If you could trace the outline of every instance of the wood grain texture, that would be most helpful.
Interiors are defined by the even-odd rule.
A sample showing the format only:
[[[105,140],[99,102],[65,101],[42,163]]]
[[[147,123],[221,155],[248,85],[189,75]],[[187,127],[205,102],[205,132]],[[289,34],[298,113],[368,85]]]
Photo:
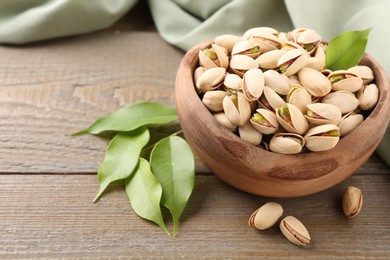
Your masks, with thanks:
[[[272,199],[245,194],[228,186],[213,176],[198,176],[194,192],[184,213],[177,237],[169,237],[157,226],[139,218],[132,211],[121,182],[116,182],[97,204],[90,203],[97,190],[96,176],[84,175],[0,175],[0,202],[0,259],[36,257],[34,258],[129,257],[155,259],[228,259],[271,257],[287,258],[291,256],[314,259],[374,257],[390,258],[390,218],[390,206],[388,202],[390,198],[390,174],[374,176],[358,175],[327,191],[298,199],[276,199],[284,208],[284,216],[292,215],[300,219],[307,227],[312,237],[312,244],[304,248],[296,246],[287,241],[276,226],[262,232],[249,228],[247,221],[253,210]],[[342,214],[341,203],[342,192],[350,184],[361,188],[364,196],[364,204],[360,214],[355,220],[349,220]],[[172,222],[168,220],[168,227],[172,229]]]

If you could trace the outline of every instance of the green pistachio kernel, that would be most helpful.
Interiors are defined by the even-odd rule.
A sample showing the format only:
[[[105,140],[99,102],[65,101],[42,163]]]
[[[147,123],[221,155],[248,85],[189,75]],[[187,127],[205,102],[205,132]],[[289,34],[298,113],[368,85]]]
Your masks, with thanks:
[[[237,109],[238,110],[239,109],[238,104],[238,99],[237,95],[230,95],[229,97],[233,102],[235,106]]]
[[[324,136],[335,137],[339,137],[340,135],[340,134],[339,130],[335,129],[336,130],[331,130],[327,132],[325,132],[321,135]]]
[[[338,76],[334,76],[329,79],[331,84],[333,84],[341,80],[345,79],[345,76],[343,75],[336,75]]]
[[[289,110],[287,105],[282,106],[279,110],[279,113],[282,118],[285,118],[289,116]]]
[[[308,52],[312,51],[316,46],[316,44],[314,43],[309,43],[307,44],[303,44],[303,45],[302,47]]]
[[[258,46],[256,46],[250,49],[250,53],[256,53],[260,52],[260,47]]]
[[[268,126],[270,126],[270,124],[268,120],[266,120],[264,116],[258,113],[254,113],[252,117],[252,121],[253,121],[261,125]]]
[[[204,52],[204,54],[212,60],[213,60],[213,61],[217,59],[217,55],[216,55],[215,51],[214,51],[211,49],[206,49],[202,52]]]

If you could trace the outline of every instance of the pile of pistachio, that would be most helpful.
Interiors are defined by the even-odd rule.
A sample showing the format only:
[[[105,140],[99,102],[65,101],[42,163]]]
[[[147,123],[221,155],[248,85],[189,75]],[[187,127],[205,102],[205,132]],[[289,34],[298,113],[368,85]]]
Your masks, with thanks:
[[[379,90],[373,82],[374,78],[373,71],[367,66],[355,66],[345,70],[331,71],[325,68],[326,46],[317,32],[312,29],[300,28],[286,33],[267,27],[258,27],[247,30],[243,36],[223,35],[216,37],[209,48],[199,51],[199,66],[194,73],[195,86],[203,103],[219,122],[233,132],[237,133],[243,140],[271,151],[284,154],[295,154],[307,151],[323,151],[333,148],[341,138],[361,124],[364,119],[362,111],[374,109],[379,97]]]

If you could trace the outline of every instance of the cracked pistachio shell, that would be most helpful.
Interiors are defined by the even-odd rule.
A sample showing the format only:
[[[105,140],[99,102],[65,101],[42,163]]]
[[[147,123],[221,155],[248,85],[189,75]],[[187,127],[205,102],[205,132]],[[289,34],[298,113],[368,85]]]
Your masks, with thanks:
[[[300,135],[293,133],[276,133],[271,139],[269,146],[270,150],[276,153],[285,154],[297,154],[301,152],[304,145],[305,145],[305,141],[303,137]]]
[[[314,52],[321,41],[321,37],[315,30],[311,29],[305,29],[300,31],[295,35],[296,39],[296,43],[302,46],[308,53],[312,53]],[[293,32],[292,31],[294,37],[294,30]]]
[[[199,61],[200,65],[208,69],[211,68],[220,67],[227,68],[229,64],[229,60],[227,50],[223,47],[220,46],[216,44],[212,44],[212,48],[209,48],[204,50],[200,50],[199,53]]]
[[[376,84],[370,84],[362,87],[357,93],[357,98],[359,102],[359,107],[363,110],[369,110],[373,108],[377,103],[379,99],[379,90]]]
[[[295,74],[307,65],[309,57],[309,55],[304,49],[300,48],[296,49],[293,49],[288,51],[280,57],[279,61],[278,62],[278,66],[281,72],[286,75],[289,76]]]
[[[281,220],[280,225],[280,229],[284,236],[292,243],[296,245],[303,246],[304,246],[310,243],[311,239],[310,235],[308,231],[301,221],[300,221],[296,218],[292,216],[286,216],[285,218]]]
[[[226,34],[227,35],[223,35],[217,36],[214,40],[214,42],[218,45],[223,47],[230,53],[232,50],[234,45],[238,42],[242,40],[242,37],[239,36]]]
[[[306,66],[312,68],[316,70],[321,71],[325,68],[325,62],[326,58],[324,49],[323,49],[322,45],[321,45],[316,48],[314,57],[310,57]]]
[[[301,84],[312,96],[317,97],[322,97],[330,93],[331,89],[331,85],[329,81],[326,76],[325,76],[320,72],[316,70],[311,68],[306,67],[301,69],[298,73],[298,78]]]
[[[330,124],[336,124],[336,125],[340,122],[342,115],[340,109],[334,105],[330,104],[322,103],[315,103],[307,105],[307,113],[305,116],[309,122],[313,124],[313,125]]]
[[[323,103],[333,104],[339,108],[342,114],[348,113],[356,109],[359,105],[359,101],[355,96],[353,93],[346,91],[337,91],[327,94],[322,100]]]
[[[230,61],[230,67],[232,71],[241,77],[242,77],[244,73],[250,69],[253,69],[258,68],[258,63],[252,58],[246,55],[236,54],[238,55],[233,55]]]
[[[296,133],[301,135],[305,133],[308,129],[309,127],[308,122],[302,112],[295,106],[291,104],[287,103],[285,105],[276,109],[276,117],[281,126],[286,130],[291,133]]]
[[[343,90],[351,92],[355,92],[359,90],[363,85],[363,80],[359,77],[352,73],[345,70],[338,70],[331,72],[328,76],[328,78],[331,83],[332,90],[334,91]]]
[[[247,142],[252,144],[254,145],[258,145],[261,143],[263,135],[253,127],[251,123],[248,120],[243,126],[239,126],[238,129],[239,134],[240,138]]]
[[[198,82],[199,77],[206,71],[206,68],[205,68],[201,66],[199,67],[197,67],[194,72],[194,82]],[[201,92],[200,88],[199,90],[196,84],[196,89],[199,95],[200,92],[201,94]]]
[[[289,93],[290,88],[287,82],[277,71],[273,70],[268,70],[264,72],[265,85],[271,88],[277,93],[281,95],[287,95],[288,91]]]
[[[362,123],[364,119],[363,116],[363,115],[350,112],[349,114],[344,115],[338,125],[340,133],[340,137],[346,136],[348,134]]]
[[[269,110],[261,108],[260,108],[256,110],[256,113],[254,113],[250,120],[250,122],[255,129],[264,134],[272,134],[276,132],[278,130],[279,126],[279,122],[277,121],[275,113]]]
[[[285,52],[286,51],[282,50],[276,49],[278,50],[273,50],[265,53],[259,54],[261,55],[256,58],[256,61],[261,69],[267,70],[276,69],[278,68],[278,62],[280,58]]]
[[[280,95],[279,95],[271,88],[267,86],[264,86],[263,91],[263,95],[259,98],[258,102],[257,100],[259,106],[263,108],[268,109],[272,111],[276,111],[277,108],[282,106],[286,103]]]
[[[281,49],[287,52],[287,51],[295,49],[302,49],[302,47],[298,44],[292,41],[287,41],[282,44],[282,48]]]
[[[264,230],[269,228],[273,226],[279,219],[283,214],[283,210],[282,206],[278,203],[274,202],[268,202],[256,210],[250,217],[248,221],[249,226],[260,230]]]
[[[351,219],[355,218],[359,213],[361,210],[363,202],[363,196],[361,191],[359,188],[352,186],[348,186],[350,187],[347,187],[345,191],[344,191],[342,203],[343,211],[346,216]]]
[[[208,69],[201,74],[196,82],[196,85],[197,89],[204,93],[211,90],[216,89],[223,83],[226,73],[226,69],[219,67],[215,68],[212,68]]]
[[[243,38],[248,39],[249,39],[254,35],[261,35],[265,33],[265,34],[269,34],[278,35],[279,33],[276,29],[269,27],[255,27],[250,29],[249,29],[244,33]]]
[[[228,130],[232,132],[236,132],[237,130],[237,126],[231,123],[224,112],[221,112],[213,114],[214,118],[222,125],[228,129]]]
[[[247,71],[246,71],[244,75],[243,76],[243,92],[248,101],[255,101],[259,99],[263,92],[264,84],[265,81],[263,73],[260,69],[251,69]]]
[[[370,84],[374,79],[374,75],[373,72],[370,67],[362,65],[357,65],[359,66],[355,66],[348,69],[347,71],[354,74],[363,79],[363,84],[368,85],[366,84]]]
[[[216,90],[214,91],[209,91],[205,93],[202,99],[203,104],[211,111],[214,112],[218,112],[223,111],[223,104],[222,106],[223,100],[228,94],[227,92],[220,90]]]
[[[237,95],[233,95],[227,96],[223,99],[223,108],[226,115],[230,122],[235,125],[240,126],[244,125],[250,119],[251,115],[251,108],[249,103],[246,99],[243,93],[238,92]]]
[[[242,55],[246,55],[252,58],[255,58],[259,56],[261,52],[261,51],[260,47],[258,43],[252,40],[244,40],[237,42],[233,47],[231,54],[234,55],[240,54]]]
[[[332,124],[326,124],[322,125],[318,125],[308,130],[304,137],[305,141],[306,148],[313,152],[324,151],[328,150],[334,147],[338,142],[340,137],[339,129],[336,125]]]
[[[258,43],[263,54],[264,53],[274,50],[279,49],[283,46],[282,45],[278,37],[274,34],[267,32],[263,32],[261,33],[257,33],[252,35],[250,38]]]
[[[242,78],[239,76],[235,74],[227,74],[225,77],[223,84],[225,88],[226,91],[231,94],[237,94],[238,91],[242,90],[243,82]]]
[[[295,85],[292,85],[287,94],[286,99],[287,102],[296,106],[301,112],[305,114],[307,110],[307,105],[312,103],[312,99],[310,94],[307,92],[305,88],[298,84],[293,84]]]

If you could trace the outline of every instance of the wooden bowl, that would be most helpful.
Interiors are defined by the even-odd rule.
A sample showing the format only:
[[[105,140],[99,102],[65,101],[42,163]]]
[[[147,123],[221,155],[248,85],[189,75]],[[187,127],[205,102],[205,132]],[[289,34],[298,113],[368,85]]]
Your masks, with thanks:
[[[365,163],[381,141],[389,122],[390,114],[390,104],[389,81],[385,73],[381,67],[373,58],[366,54],[360,63],[369,66],[374,71],[375,80],[380,92],[378,104],[360,126],[346,136],[340,139],[339,143],[333,149],[322,152],[311,152],[295,155],[284,155],[270,152],[244,141],[217,122],[201,101],[195,90],[193,77],[193,73],[198,65],[198,51],[207,48],[212,41],[206,41],[194,47],[186,53],[178,69],[175,88],[176,102],[180,123],[186,139],[194,152],[213,172],[217,176],[225,182],[236,188],[249,193],[270,197],[296,197],[315,193],[331,187],[341,182],[354,173],[361,165]]]

